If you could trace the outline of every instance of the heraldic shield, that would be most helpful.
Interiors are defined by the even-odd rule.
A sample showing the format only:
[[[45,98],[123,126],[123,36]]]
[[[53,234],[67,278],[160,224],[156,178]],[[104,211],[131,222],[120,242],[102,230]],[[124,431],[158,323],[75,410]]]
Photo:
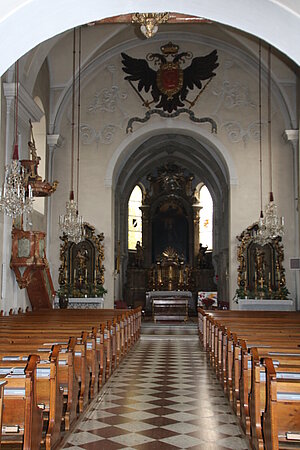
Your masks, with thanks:
[[[166,64],[162,64],[160,68],[157,72],[157,85],[159,90],[169,98],[170,98],[181,90],[183,85],[183,71],[180,67],[178,63],[170,62]]]

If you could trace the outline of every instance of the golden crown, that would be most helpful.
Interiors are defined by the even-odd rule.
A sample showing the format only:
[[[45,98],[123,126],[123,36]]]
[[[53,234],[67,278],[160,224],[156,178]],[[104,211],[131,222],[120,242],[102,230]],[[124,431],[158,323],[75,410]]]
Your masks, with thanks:
[[[178,45],[174,44],[171,42],[169,42],[169,43],[160,47],[161,50],[163,54],[167,55],[174,54],[178,53],[179,47]]]

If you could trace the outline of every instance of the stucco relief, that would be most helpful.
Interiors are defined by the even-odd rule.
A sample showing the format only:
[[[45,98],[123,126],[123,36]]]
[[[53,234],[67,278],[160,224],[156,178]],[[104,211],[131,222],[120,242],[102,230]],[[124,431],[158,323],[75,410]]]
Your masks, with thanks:
[[[212,91],[215,96],[219,97],[218,105],[215,112],[217,113],[222,107],[226,109],[232,109],[240,106],[245,107],[255,108],[256,107],[255,103],[251,99],[251,98],[248,86],[247,86],[239,81],[234,81],[224,80],[220,87]]]
[[[123,106],[123,101],[127,99],[127,93],[121,90],[116,83],[116,75],[117,69],[115,65],[110,65],[106,68],[110,74],[111,80],[111,87],[106,87],[96,91],[93,96],[87,107],[87,114],[93,114],[102,113],[103,115],[112,114],[114,115],[113,120],[106,124],[98,130],[87,122],[80,125],[80,130],[81,140],[83,144],[88,145],[94,143],[111,144],[118,129],[123,129],[128,119],[128,115],[125,108]]]
[[[221,122],[220,129],[225,131],[230,142],[234,143],[238,143],[242,142],[245,146],[251,139],[256,142],[259,140],[259,123],[257,120],[253,120],[253,111],[255,114],[257,107],[256,103],[252,100],[249,88],[245,81],[235,80],[229,80],[229,71],[234,67],[235,63],[230,59],[225,59],[223,66],[224,70],[223,75],[223,81],[218,84],[212,89],[212,93],[217,99],[217,101],[214,113],[220,124]],[[241,108],[248,111],[248,120],[252,120],[247,125],[238,120],[232,120],[232,114],[236,114]],[[230,119],[226,119],[227,112],[230,113]],[[247,117],[244,113],[243,116]]]
[[[251,138],[256,142],[258,142],[260,133],[259,132],[259,122],[255,121],[251,122],[248,126],[244,127],[239,121],[228,121],[221,124],[221,129],[225,130],[227,134],[228,139],[233,143],[238,143],[243,142],[244,146],[248,143]],[[262,128],[266,128],[266,123],[262,123]]]
[[[89,145],[93,143],[111,144],[113,141],[115,133],[118,128],[123,128],[112,124],[108,124],[103,127],[98,131],[94,128],[86,124],[81,124],[80,129],[81,140],[84,145]]]

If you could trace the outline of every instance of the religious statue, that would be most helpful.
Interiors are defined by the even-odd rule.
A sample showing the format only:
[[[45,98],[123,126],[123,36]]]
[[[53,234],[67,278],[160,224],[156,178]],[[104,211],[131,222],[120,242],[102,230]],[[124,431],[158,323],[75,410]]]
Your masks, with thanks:
[[[136,267],[141,268],[143,267],[144,259],[144,250],[142,246],[141,245],[140,241],[137,241],[136,246],[136,250],[135,261]]]
[[[75,257],[76,273],[74,273],[74,278],[75,278],[79,279],[80,283],[84,280],[87,280],[87,268],[88,258],[89,258],[87,249],[82,248],[80,249],[79,249]]]
[[[258,281],[262,288],[265,281],[265,256],[263,250],[256,248],[255,255],[255,267],[257,278]]]
[[[198,268],[205,268],[206,266],[206,256],[205,254],[208,248],[208,246],[203,246],[200,242],[198,255],[197,258],[197,262]]]

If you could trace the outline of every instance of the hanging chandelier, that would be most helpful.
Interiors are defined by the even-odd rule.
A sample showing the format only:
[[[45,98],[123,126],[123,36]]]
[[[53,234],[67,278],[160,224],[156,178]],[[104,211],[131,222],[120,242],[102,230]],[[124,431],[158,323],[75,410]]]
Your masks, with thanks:
[[[77,203],[74,199],[74,193],[75,192],[71,191],[69,200],[66,204],[66,210],[65,214],[59,217],[59,225],[62,232],[67,235],[69,240],[77,244],[81,241],[82,237],[82,217],[78,215]]]
[[[59,217],[59,225],[62,232],[68,236],[68,240],[73,242],[77,244],[82,240],[82,217],[78,213],[78,208],[77,203],[74,198],[74,182],[73,184],[74,176],[74,131],[75,109],[75,57],[76,35],[76,31],[74,27],[73,36],[73,72],[72,95],[72,123],[71,127],[72,131],[71,136],[71,185],[69,201],[66,204],[66,210],[65,214]],[[79,68],[79,78],[80,76],[80,66]],[[81,41],[79,41],[79,46],[80,48]],[[78,119],[79,117],[79,109],[78,112]],[[79,104],[80,102],[80,95],[79,97]],[[77,190],[77,197],[78,195],[78,188]]]
[[[15,134],[14,138],[15,140],[13,158],[10,164],[5,167],[5,172],[4,181],[0,193],[0,211],[3,211],[7,215],[13,218],[20,216],[24,213],[31,213],[33,208],[33,198],[31,185],[26,182],[24,169],[19,160],[18,141],[18,112],[19,90],[19,65],[17,60],[15,67],[16,80],[15,87]]]
[[[271,139],[272,135],[271,122],[271,47],[269,44],[268,55],[268,138],[269,160],[269,176],[270,182],[269,203],[266,205],[264,215],[262,212],[258,223],[258,227],[255,239],[255,242],[262,246],[263,246],[275,239],[284,235],[284,218],[277,215],[277,207],[274,201],[272,175],[272,144]],[[261,112],[260,114],[260,142],[261,140]],[[261,60],[260,62],[260,86],[261,84]],[[260,88],[260,111],[261,109],[261,86]]]
[[[15,218],[25,213],[31,213],[33,208],[33,202],[32,189],[30,183],[28,186],[28,195],[27,192],[25,177],[25,172],[18,159],[13,159],[9,165],[5,167],[5,175],[3,185],[0,191],[0,210],[10,217]]]

